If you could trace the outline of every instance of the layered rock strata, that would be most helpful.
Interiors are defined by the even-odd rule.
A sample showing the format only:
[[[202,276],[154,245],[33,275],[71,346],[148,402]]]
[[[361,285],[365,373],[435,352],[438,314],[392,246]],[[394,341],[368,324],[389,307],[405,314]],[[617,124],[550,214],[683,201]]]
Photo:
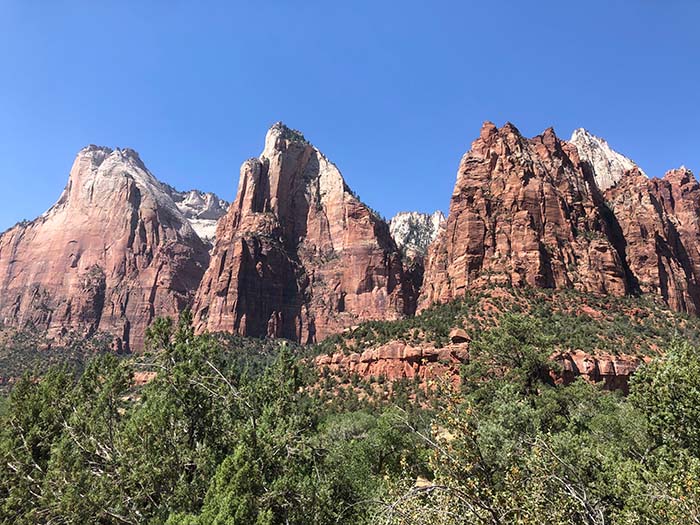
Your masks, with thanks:
[[[146,327],[158,315],[176,316],[189,304],[208,263],[207,249],[159,182],[146,168],[135,151],[90,146],[80,151],[73,165],[67,186],[56,204],[34,221],[19,224],[0,235],[0,319],[3,324],[41,331],[53,339],[69,334],[89,337],[101,332],[113,336],[116,350],[142,350]]]
[[[226,216],[219,221],[211,263],[196,296],[194,311],[198,331],[228,331],[256,337],[282,337],[306,343],[320,340],[360,321],[371,319],[396,319],[415,311],[416,282],[402,265],[401,256],[385,222],[353,194],[336,167],[298,132],[278,123],[268,131],[262,156],[247,161],[242,165],[237,195]]]
[[[691,173],[683,169],[670,172],[662,179],[650,179],[634,165],[623,162],[624,157],[615,153],[607,163],[599,157],[608,150],[599,147],[594,154],[572,143],[560,140],[551,128],[533,139],[524,138],[511,123],[499,128],[490,123],[485,123],[478,138],[461,161],[445,227],[431,246],[426,260],[424,284],[419,302],[420,309],[437,302],[445,302],[463,295],[467,290],[489,285],[524,286],[547,288],[571,288],[590,293],[622,295],[642,292],[658,294],[675,310],[694,313],[700,312],[700,254],[698,250],[700,198],[698,185]],[[630,170],[620,175],[622,169],[629,164]]]
[[[445,380],[454,385],[460,385],[460,367],[469,362],[468,343],[453,343],[439,349],[427,344],[413,345],[395,341],[378,347],[365,350],[361,353],[349,353],[338,352],[331,355],[322,355],[315,358],[315,365],[319,370],[340,376],[345,375],[356,375],[365,380],[375,380],[379,378],[394,381],[405,379],[426,383]],[[604,389],[628,392],[629,378],[642,364],[650,359],[627,355],[591,354],[580,351],[554,353],[550,358],[559,365],[560,371],[552,374],[553,382],[560,384],[570,384],[579,377],[591,383],[602,383]]]

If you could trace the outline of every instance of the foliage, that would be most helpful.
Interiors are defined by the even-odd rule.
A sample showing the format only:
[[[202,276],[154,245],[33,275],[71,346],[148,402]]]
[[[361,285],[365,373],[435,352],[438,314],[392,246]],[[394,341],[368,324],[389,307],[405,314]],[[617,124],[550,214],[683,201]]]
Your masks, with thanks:
[[[81,372],[86,362],[93,357],[109,351],[112,339],[104,334],[96,334],[87,340],[79,334],[66,334],[62,345],[52,344],[37,330],[29,326],[19,329],[0,326],[0,384],[0,394],[9,392],[14,382],[20,379],[27,373],[38,376],[46,372],[53,366],[66,365],[77,374]]]
[[[277,349],[245,360],[219,336],[194,336],[188,314],[175,326],[165,319],[154,323],[148,333],[149,353],[137,359],[121,360],[109,354],[92,360],[77,380],[71,370],[53,369],[38,380],[24,378],[13,390],[2,418],[0,461],[9,468],[0,475],[0,523],[259,523],[362,523],[368,507],[359,503],[380,491],[406,460],[417,461],[413,436],[393,414],[364,411],[342,414],[327,412],[309,387],[318,378],[296,357],[287,342],[264,343]],[[134,382],[134,371],[158,372],[148,384],[138,388]]]
[[[524,329],[527,322],[522,319],[510,320],[491,338],[490,355],[501,355],[497,349],[511,349],[515,338],[531,349],[506,355],[514,372],[481,383],[475,380],[466,383],[463,392],[450,396],[445,409],[436,416],[431,437],[425,440],[431,451],[429,463],[432,477],[417,484],[406,479],[395,482],[390,498],[377,508],[376,519],[392,524],[518,524],[697,523],[700,513],[700,450],[695,441],[698,420],[695,416],[700,381],[698,353],[687,344],[670,346],[667,359],[659,359],[643,370],[634,381],[629,399],[580,381],[568,387],[550,385],[537,374],[521,372],[538,370],[531,365],[532,338]]]
[[[473,340],[499,324],[502,317],[508,313],[522,314],[537,323],[541,335],[552,340],[555,348],[562,350],[605,351],[616,354],[621,352],[642,355],[654,355],[680,334],[694,345],[700,344],[700,318],[673,312],[653,296],[631,297],[598,296],[570,290],[547,290],[531,288],[496,288],[467,293],[463,298],[447,303],[433,305],[415,316],[396,321],[368,321],[345,333],[331,337],[316,345],[315,354],[330,354],[339,349],[350,351],[383,344],[395,340],[402,340],[408,343],[428,342],[440,347],[449,343],[449,331],[456,326],[463,327]]]
[[[497,322],[473,337],[461,389],[426,392],[423,404],[412,384],[398,382],[390,389],[370,387],[357,377],[346,387],[310,369],[307,351],[285,341],[260,341],[220,335],[194,335],[188,313],[176,324],[160,319],[148,330],[148,353],[128,359],[99,355],[79,370],[64,366],[18,380],[0,412],[0,523],[186,524],[313,524],[540,524],[688,524],[700,521],[700,358],[690,330],[683,341],[668,338],[663,357],[653,360],[633,377],[628,398],[580,381],[565,387],[551,383],[549,354],[566,340],[560,310],[541,297],[527,300],[527,308],[499,315]],[[352,333],[354,343],[400,334],[404,338],[442,336],[454,320],[472,311],[479,298],[434,308],[418,321],[366,325]],[[655,343],[669,332],[645,332]],[[142,372],[152,373],[146,385],[134,380]]]

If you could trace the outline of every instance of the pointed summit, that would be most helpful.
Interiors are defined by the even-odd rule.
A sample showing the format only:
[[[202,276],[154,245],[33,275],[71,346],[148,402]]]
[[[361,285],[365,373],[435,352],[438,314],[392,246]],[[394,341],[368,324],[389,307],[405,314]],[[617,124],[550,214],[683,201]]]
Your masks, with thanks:
[[[573,132],[570,142],[576,146],[581,160],[590,166],[599,189],[603,191],[617,184],[622,177],[629,171],[639,167],[630,159],[612,149],[605,139],[600,138],[592,134],[582,127]],[[641,168],[639,171],[644,174]]]
[[[268,133],[279,137],[283,139],[295,142],[300,142],[305,144],[309,144],[308,140],[306,139],[301,131],[291,128],[286,125],[281,121],[278,121],[271,126]]]
[[[490,137],[498,132],[498,128],[493,122],[489,121],[484,121],[480,133],[480,138],[483,140],[488,140]]]
[[[242,165],[236,199],[219,223],[210,266],[197,293],[194,309],[196,327],[201,331],[228,331],[244,335],[282,337],[307,343],[320,340],[347,327],[369,319],[395,319],[415,309],[413,282],[406,278],[398,250],[389,233],[388,225],[354,195],[345,182],[338,168],[300,134],[278,122],[267,132],[264,150],[260,157],[247,160]]]
[[[134,151],[88,146],[79,152],[73,164],[67,186],[56,204],[39,218],[27,224],[17,226],[0,235],[0,323],[21,328],[29,325],[57,340],[72,333],[86,338],[101,333],[112,336],[116,348],[125,351],[142,349],[146,327],[158,315],[177,316],[188,304],[208,262],[207,249],[159,181],[150,173]]]
[[[507,123],[496,133],[488,126],[489,140],[477,139],[463,157],[458,170],[448,217],[443,228],[428,249],[423,284],[419,301],[419,310],[437,302],[446,302],[462,296],[470,290],[494,285],[520,287],[564,288],[571,287],[597,293],[601,292],[623,294],[628,289],[620,254],[606,237],[602,214],[587,185],[579,162],[572,162],[567,150],[550,128],[532,139],[524,138],[513,124]]]
[[[434,241],[445,222],[445,217],[442,211],[438,210],[431,214],[416,212],[399,212],[392,218],[389,224],[392,237],[401,251],[410,258],[422,260],[425,256],[428,250],[429,245]]]
[[[307,146],[311,145],[301,132],[286,126],[283,122],[279,121],[271,126],[267,132],[265,140],[265,145],[262,156],[270,157],[275,150],[286,149],[287,145]]]

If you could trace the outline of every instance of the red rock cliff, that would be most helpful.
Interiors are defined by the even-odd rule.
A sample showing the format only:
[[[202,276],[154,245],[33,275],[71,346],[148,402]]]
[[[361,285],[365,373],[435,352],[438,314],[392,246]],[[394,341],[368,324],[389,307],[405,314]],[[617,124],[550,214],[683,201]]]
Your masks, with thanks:
[[[15,326],[32,326],[58,338],[70,331],[84,337],[103,331],[114,336],[117,349],[126,351],[142,349],[145,329],[155,316],[166,315],[177,316],[190,302],[208,262],[207,249],[154,177],[145,167],[135,152],[90,146],[79,153],[72,167],[68,184],[57,203],[43,215],[32,222],[15,226],[0,236],[0,321]]]
[[[342,352],[315,357],[314,363],[319,370],[339,375],[344,374],[356,374],[361,378],[367,380],[382,378],[392,381],[404,379],[417,380],[425,386],[429,382],[447,378],[452,385],[460,385],[460,366],[469,362],[468,343],[454,343],[439,349],[431,345],[410,345],[399,341],[395,341],[376,348],[370,348],[361,353],[352,353],[347,355]],[[602,382],[604,388],[608,390],[620,390],[627,393],[629,389],[629,379],[640,365],[652,359],[628,355],[611,355],[603,352],[593,355],[580,351],[569,351],[554,353],[550,358],[562,368],[556,373],[552,372],[552,378],[556,384],[570,384],[580,377],[589,382],[594,383]]]
[[[671,171],[662,179],[649,179],[634,169],[615,186],[606,191],[605,199],[620,227],[628,263],[636,285],[643,292],[661,295],[670,307],[676,310],[698,314],[700,310],[700,289],[697,284],[700,273],[700,253],[698,249],[700,237],[700,189],[692,173],[686,170]]]
[[[700,303],[697,283],[700,276],[699,228],[700,192],[694,177],[687,171],[672,172],[660,180],[651,180],[634,167],[622,177],[609,180],[612,185],[603,192],[596,181],[607,179],[594,171],[601,163],[581,159],[576,145],[558,139],[551,128],[533,139],[525,139],[513,125],[507,124],[499,129],[491,123],[485,123],[478,138],[461,161],[445,227],[429,250],[419,308],[461,296],[468,290],[488,283],[549,288],[574,288],[581,291],[619,295],[641,291],[660,294],[673,309],[697,313]]]
[[[194,311],[198,330],[230,331],[245,335],[283,337],[304,342],[319,340],[359,321],[371,319],[394,319],[413,312],[415,305],[413,286],[405,274],[399,254],[386,223],[378,217],[350,191],[337,168],[297,132],[279,123],[268,131],[262,156],[246,161],[242,166],[237,195],[226,216],[220,220],[210,266],[197,293]]]

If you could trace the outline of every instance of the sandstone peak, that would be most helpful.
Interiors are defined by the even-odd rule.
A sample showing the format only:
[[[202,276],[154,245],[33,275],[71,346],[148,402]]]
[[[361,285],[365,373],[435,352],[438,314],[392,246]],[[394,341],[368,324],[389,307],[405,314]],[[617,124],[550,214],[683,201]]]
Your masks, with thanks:
[[[496,284],[500,285],[556,288],[575,287],[588,290],[623,293],[629,288],[619,253],[605,234],[606,226],[577,162],[573,161],[551,128],[531,139],[524,138],[513,124],[507,123],[486,141],[478,139],[464,156],[460,165],[445,227],[430,247],[427,259],[420,307],[450,300],[463,294],[471,288]]]
[[[287,126],[283,122],[279,121],[271,126],[266,134],[265,145],[262,156],[270,156],[274,151],[284,147],[283,144],[295,144],[301,146],[310,146],[310,144],[301,132]]]
[[[92,144],[88,144],[90,145],[86,146],[79,151],[78,155],[83,154],[97,152],[103,152],[107,154],[112,153],[113,149],[108,147]]]
[[[68,184],[56,204],[42,216],[45,217],[64,207],[69,207],[77,213],[89,209],[108,211],[113,208],[115,202],[138,199],[138,203],[132,203],[159,215],[159,220],[178,230],[183,237],[192,237],[196,235],[190,224],[176,206],[165,185],[154,176],[145,165],[136,151],[130,148],[118,149],[96,146],[89,146],[79,151],[70,172]]]
[[[693,313],[700,312],[700,255],[695,248],[700,242],[700,185],[688,170],[672,170],[662,179],[649,179],[633,162],[611,149],[606,142],[581,129],[575,132],[570,143],[559,140],[551,129],[532,139],[524,138],[507,125],[496,132],[489,127],[489,140],[477,139],[461,160],[446,225],[428,251],[420,308],[463,295],[470,289],[496,285],[575,289],[586,292],[618,295],[639,292],[657,294],[673,309]]]
[[[112,148],[105,146],[90,144],[79,151],[76,157],[76,160],[85,157],[93,159],[95,163],[99,164],[110,157],[121,161],[134,163],[138,165],[143,169],[146,169],[141,159],[139,154],[136,150],[129,148]]]
[[[445,221],[445,217],[442,211],[438,210],[431,214],[416,212],[399,212],[391,219],[389,224],[390,232],[399,249],[407,256],[413,259],[417,258],[422,259],[426,254],[429,246],[437,236]]]
[[[165,190],[165,186],[150,173],[134,150],[105,148],[92,145],[81,150],[74,161],[66,188],[56,204],[39,218],[29,223],[16,226],[0,236],[0,322],[12,326],[32,326],[53,338],[59,338],[70,332],[85,336],[105,333],[113,335],[117,349],[141,350],[146,327],[156,315],[177,316],[188,304],[208,262],[207,249]]]
[[[606,140],[596,136],[582,127],[573,132],[570,142],[576,146],[580,159],[588,165],[600,190],[604,191],[618,183],[623,176],[632,169],[636,168],[646,176],[642,170],[630,159],[612,149]]]
[[[496,125],[490,121],[484,121],[481,129],[480,136],[482,140],[486,140],[493,134],[497,133],[498,129]]]
[[[679,168],[673,169],[666,172],[663,178],[667,180],[676,180],[680,181],[685,182],[695,181],[695,177],[692,171],[683,165]]]
[[[513,144],[519,141],[521,137],[519,130],[511,123],[507,122],[500,128],[496,126],[493,122],[485,121],[482,126],[479,136],[472,144],[471,152],[483,154],[491,148],[494,144],[500,140],[505,140],[506,143]]]
[[[217,221],[226,213],[229,203],[211,192],[204,192],[199,190],[179,191],[168,185],[164,185],[166,191],[197,234],[207,245],[212,246],[215,238]]]
[[[245,335],[284,337],[305,342],[318,340],[366,319],[397,318],[414,310],[415,304],[414,282],[406,277],[399,252],[389,233],[388,225],[352,193],[336,166],[298,132],[277,122],[267,133],[262,155],[243,162],[236,199],[219,223],[210,266],[197,293],[195,304],[195,321],[199,330],[230,331]]]
[[[555,132],[554,128],[550,126],[542,133],[541,137],[544,144],[550,147],[557,143],[561,142],[560,141]]]
[[[271,126],[268,131],[268,134],[276,135],[286,140],[300,142],[305,144],[309,143],[301,131],[292,128],[288,126],[281,121],[278,121]]]
[[[522,135],[520,131],[514,124],[509,121],[508,121],[498,130],[502,134],[512,134],[517,136],[518,137],[522,137]]]

